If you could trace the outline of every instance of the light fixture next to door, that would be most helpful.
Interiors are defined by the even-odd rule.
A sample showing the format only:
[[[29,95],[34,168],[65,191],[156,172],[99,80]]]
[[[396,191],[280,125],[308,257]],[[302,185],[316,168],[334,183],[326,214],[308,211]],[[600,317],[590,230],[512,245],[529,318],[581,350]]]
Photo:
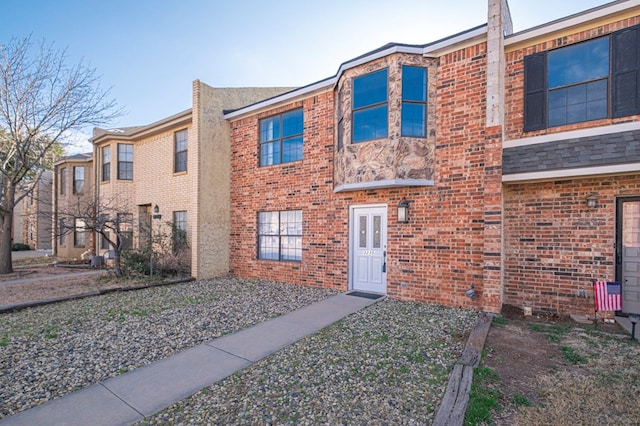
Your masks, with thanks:
[[[409,215],[408,217],[409,209],[409,201],[407,201],[404,197],[401,202],[399,204],[397,208],[397,221],[400,223],[408,223],[409,221]]]
[[[593,192],[595,193],[592,193],[586,197],[586,203],[589,208],[595,208],[598,206],[598,202],[597,193]]]

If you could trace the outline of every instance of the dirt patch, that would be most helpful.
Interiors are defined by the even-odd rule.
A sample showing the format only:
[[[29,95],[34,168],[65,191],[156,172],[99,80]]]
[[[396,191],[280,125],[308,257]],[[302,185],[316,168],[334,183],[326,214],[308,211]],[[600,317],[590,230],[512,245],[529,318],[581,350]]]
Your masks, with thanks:
[[[568,397],[568,391],[560,392],[559,384],[549,384],[562,375],[566,389],[577,388],[580,382],[594,382],[594,377],[605,375],[610,371],[600,371],[601,365],[597,360],[611,356],[606,352],[618,347],[616,355],[620,357],[620,349],[632,360],[640,351],[636,341],[632,343],[617,324],[601,324],[597,327],[577,324],[570,319],[553,316],[524,317],[521,311],[506,307],[501,318],[494,321],[487,337],[482,365],[496,372],[500,379],[496,388],[500,393],[499,408],[492,413],[493,423],[497,425],[532,424],[562,424],[572,417],[570,412],[565,413],[553,401],[561,401],[563,397]],[[571,398],[588,400],[590,395],[576,395]],[[570,402],[565,407],[571,408],[577,402]],[[623,421],[632,417],[622,417]]]
[[[137,287],[144,284],[144,280],[116,278],[109,271],[86,268],[75,268],[57,267],[50,265],[35,265],[20,267],[16,267],[12,274],[0,275],[0,306],[18,304],[99,292],[122,288]]]

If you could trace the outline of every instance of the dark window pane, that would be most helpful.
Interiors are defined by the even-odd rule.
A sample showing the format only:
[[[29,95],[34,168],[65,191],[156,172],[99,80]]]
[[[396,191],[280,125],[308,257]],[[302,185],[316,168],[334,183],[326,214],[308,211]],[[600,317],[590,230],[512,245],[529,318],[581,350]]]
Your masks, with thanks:
[[[425,127],[426,115],[425,111],[426,107],[426,104],[403,103],[402,108],[402,136],[421,137],[426,137],[426,125]]]
[[[606,100],[608,91],[607,82],[606,78],[605,80],[601,80],[589,83],[588,82],[586,90],[587,92],[587,101]]]
[[[594,120],[598,119],[607,118],[608,114],[607,109],[607,99],[598,100],[587,103],[587,120]]]
[[[560,89],[549,92],[549,108],[551,109],[566,108],[567,102],[567,89]]]
[[[301,160],[303,157],[303,137],[294,137],[296,138],[285,139],[283,142],[283,152],[282,159],[283,163]]]
[[[102,148],[102,181],[109,181],[110,179],[110,147],[106,146]]]
[[[549,92],[549,127],[557,126],[605,118],[608,116],[607,104],[608,102],[607,95],[608,91],[606,79],[553,90]]]
[[[586,103],[579,103],[581,104],[569,105],[567,107],[567,124],[581,122],[586,121]]]
[[[427,93],[427,74],[426,69],[421,67],[403,66],[402,71],[402,100],[422,101],[422,102],[426,101]]]
[[[355,109],[379,103],[385,102],[387,99],[387,69],[379,71],[354,79],[354,93],[353,108]]]
[[[548,52],[548,87],[552,88],[579,83],[608,76],[609,72],[609,37],[601,38]]]
[[[303,112],[302,108],[297,110],[293,111],[283,114],[282,118],[283,120],[283,137],[295,135],[303,133]]]
[[[582,104],[586,103],[586,85],[582,84],[580,85],[567,88],[567,106],[573,105]]]
[[[358,142],[387,137],[387,125],[388,109],[386,104],[373,108],[354,112],[353,119],[354,134],[353,139],[354,142]]]
[[[186,150],[181,152],[177,152],[175,158],[175,173],[185,171],[187,170],[187,154]]]

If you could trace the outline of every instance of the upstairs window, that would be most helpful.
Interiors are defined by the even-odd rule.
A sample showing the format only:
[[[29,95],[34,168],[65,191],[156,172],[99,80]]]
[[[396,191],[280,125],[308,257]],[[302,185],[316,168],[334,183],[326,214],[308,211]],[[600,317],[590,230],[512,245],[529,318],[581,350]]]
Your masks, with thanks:
[[[605,37],[548,52],[548,123],[550,127],[600,119],[608,116],[609,42],[609,38]]]
[[[275,116],[264,119],[260,121],[260,166],[266,166],[302,160],[303,156],[303,132],[304,128],[303,121],[303,109],[298,109]]]
[[[615,32],[610,35],[546,52],[537,53],[524,58],[525,94],[524,117],[524,130],[529,131],[613,117],[621,117],[640,113],[640,25]]]
[[[67,179],[67,168],[62,168],[60,171],[60,195],[65,195],[66,193]]]
[[[176,132],[174,135],[174,173],[184,172],[187,171],[188,135],[187,129]]]
[[[385,69],[353,79],[353,137],[352,139],[354,143],[387,137],[388,133],[388,71]]]
[[[111,158],[110,153],[110,146],[106,146],[102,148],[102,181],[105,182],[110,181]]]
[[[73,194],[78,195],[83,194],[85,179],[85,168],[81,166],[74,166],[73,189]]]
[[[118,144],[118,179],[123,180],[133,180],[133,144]]]
[[[402,66],[402,116],[401,135],[411,137],[426,137],[427,88],[427,70],[421,67],[407,66]]]

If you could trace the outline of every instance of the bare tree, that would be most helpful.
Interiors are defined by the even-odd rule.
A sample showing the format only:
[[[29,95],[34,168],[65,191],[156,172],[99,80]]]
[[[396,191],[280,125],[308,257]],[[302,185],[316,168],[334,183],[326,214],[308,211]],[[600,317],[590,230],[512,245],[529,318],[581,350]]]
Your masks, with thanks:
[[[53,147],[69,145],[70,131],[80,130],[86,127],[106,125],[122,112],[115,109],[115,100],[110,99],[109,90],[102,90],[94,69],[81,64],[67,67],[65,51],[54,49],[53,45],[42,42],[35,47],[29,37],[22,39],[12,39],[6,44],[0,44],[0,138],[0,161],[2,165],[0,173],[0,274],[12,273],[11,250],[11,233],[14,207],[37,183],[45,170],[50,170],[56,158]]]
[[[79,198],[75,205],[61,207],[54,213],[57,223],[65,223],[65,226],[56,231],[60,234],[70,234],[77,231],[97,234],[107,242],[114,254],[114,272],[116,276],[122,276],[124,272],[122,266],[122,253],[132,237],[133,223],[132,215],[123,208],[116,198],[108,200],[103,199],[99,200],[93,197]],[[78,220],[83,224],[80,230],[76,225]]]

